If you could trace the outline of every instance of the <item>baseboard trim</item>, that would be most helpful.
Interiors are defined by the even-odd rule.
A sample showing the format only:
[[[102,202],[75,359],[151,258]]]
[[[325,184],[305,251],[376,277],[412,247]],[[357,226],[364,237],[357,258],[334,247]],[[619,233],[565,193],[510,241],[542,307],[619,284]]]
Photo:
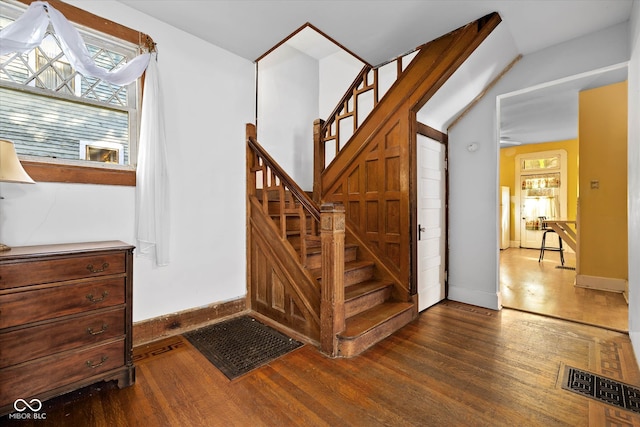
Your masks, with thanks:
[[[247,310],[246,299],[244,296],[237,299],[186,310],[136,322],[133,325],[133,346],[135,347],[172,336],[178,335],[183,333],[221,320],[225,318],[243,313]]]
[[[576,275],[575,286],[579,287],[599,290],[622,293],[627,289],[627,281],[624,279],[582,275]]]

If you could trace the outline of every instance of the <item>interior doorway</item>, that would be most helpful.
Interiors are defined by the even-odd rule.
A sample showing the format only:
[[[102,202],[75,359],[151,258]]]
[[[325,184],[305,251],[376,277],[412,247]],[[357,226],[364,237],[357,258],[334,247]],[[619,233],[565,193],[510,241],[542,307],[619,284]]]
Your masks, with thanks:
[[[531,232],[531,239],[515,234],[528,233],[523,203],[522,176],[518,177],[514,167],[512,171],[511,186],[512,237],[508,248],[499,250],[499,283],[502,306],[599,326],[620,331],[628,331],[628,307],[623,294],[575,287],[576,267],[579,262],[574,252],[565,251],[566,262],[563,266],[558,253],[545,254],[544,260],[540,261],[541,236]],[[560,143],[574,139],[578,150],[578,93],[583,90],[604,86],[626,79],[626,66],[615,66],[502,95],[497,98],[497,114],[499,149],[501,153],[499,165],[501,178],[500,185],[504,185],[503,167],[504,153],[508,152],[514,157],[521,153],[546,150],[533,147],[541,143]],[[549,110],[547,116],[561,116],[558,112],[561,94],[572,94],[564,99],[575,111],[574,118],[563,125],[567,133],[553,134],[553,120],[544,123],[545,110]],[[561,214],[563,220],[579,220],[578,202],[579,184],[576,153],[576,165],[572,173],[570,167],[566,178],[559,178],[566,183],[570,183],[573,173],[575,197],[569,197],[568,209]],[[536,182],[525,183],[525,188],[529,184],[538,184],[538,189],[555,178],[550,174],[545,173],[530,177]],[[536,231],[535,218],[529,218],[531,231]],[[524,110],[533,107],[537,113],[523,114]],[[561,150],[563,146],[554,146],[554,150]],[[523,161],[521,156],[516,163]],[[555,104],[552,108],[547,103]],[[524,231],[520,226],[523,221]]]

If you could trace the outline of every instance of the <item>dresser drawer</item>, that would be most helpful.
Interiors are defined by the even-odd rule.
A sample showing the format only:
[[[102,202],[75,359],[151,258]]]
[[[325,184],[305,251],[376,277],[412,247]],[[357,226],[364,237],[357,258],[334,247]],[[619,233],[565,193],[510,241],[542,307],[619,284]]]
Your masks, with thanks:
[[[38,321],[45,320],[125,303],[125,278],[117,278],[59,286],[0,295],[0,328],[6,328]]]
[[[0,289],[6,289],[36,284],[42,284],[91,277],[95,277],[125,273],[125,253],[97,254],[66,258],[59,258],[22,261],[13,263],[7,263],[0,265]]]
[[[36,397],[53,386],[62,387],[73,382],[92,377],[113,369],[123,366],[125,361],[125,344],[123,339],[98,346],[87,348],[71,353],[64,353],[36,360],[31,363],[26,363],[21,365],[0,370],[0,406],[11,404],[17,399],[21,398]]]
[[[0,368],[9,366],[48,355],[96,343],[125,335],[125,308],[102,310],[97,313],[90,312],[80,317],[76,316],[62,320],[33,327],[24,328],[0,334]]]

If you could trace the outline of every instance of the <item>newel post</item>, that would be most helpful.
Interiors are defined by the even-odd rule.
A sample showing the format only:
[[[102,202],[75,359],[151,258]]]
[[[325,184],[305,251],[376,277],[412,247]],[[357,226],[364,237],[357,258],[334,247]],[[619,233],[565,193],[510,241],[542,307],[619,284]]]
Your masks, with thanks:
[[[345,229],[345,210],[342,204],[325,203],[321,207],[320,219],[321,231],[321,244],[322,254],[321,267],[322,271],[321,286],[320,329],[321,351],[333,357],[337,356],[337,335],[345,330],[344,289],[344,251]]]
[[[321,180],[321,175],[324,169],[325,163],[325,147],[321,130],[325,122],[321,119],[316,119],[314,122],[314,158],[313,181],[313,199],[316,203],[320,203],[322,191]]]

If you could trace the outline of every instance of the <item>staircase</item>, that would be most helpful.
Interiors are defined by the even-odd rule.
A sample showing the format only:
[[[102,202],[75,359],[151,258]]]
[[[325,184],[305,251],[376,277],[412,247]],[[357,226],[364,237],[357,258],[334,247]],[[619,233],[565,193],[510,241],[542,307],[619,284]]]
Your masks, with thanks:
[[[383,277],[378,270],[375,262],[364,258],[357,243],[344,243],[343,283],[344,303],[344,330],[336,335],[334,356],[347,357],[355,356],[391,334],[413,320],[417,313],[415,305],[411,302],[398,301],[394,296],[394,285],[392,281]],[[322,286],[322,255],[321,240],[318,235],[313,235],[313,218],[311,214],[306,214],[301,222],[299,215],[300,203],[293,201],[290,193],[285,193],[285,202],[280,202],[278,189],[257,192],[257,199],[262,203],[266,202],[269,217],[276,227],[285,230],[287,240],[316,284],[319,291]],[[281,220],[284,211],[284,228]]]
[[[247,265],[248,297],[251,310],[302,335],[331,357],[353,357],[404,326],[417,316],[417,301],[415,279],[417,273],[416,216],[415,195],[409,194],[415,187],[415,143],[416,113],[501,21],[495,12],[422,46],[405,69],[400,57],[397,62],[397,80],[379,100],[378,70],[366,66],[328,119],[314,123],[314,175],[313,198],[299,187],[258,143],[255,126],[247,124]],[[357,121],[358,95],[373,90],[374,107],[362,124]],[[344,119],[353,120],[353,132],[347,142],[340,141],[339,122]],[[335,158],[327,161],[325,144],[335,144]]]
[[[391,281],[379,277],[375,262],[359,258],[359,246],[355,244],[344,244],[344,266],[343,270],[345,330],[337,334],[337,356],[350,357],[360,353],[410,322],[416,315],[414,304],[410,302],[398,302],[393,299],[393,285]],[[321,256],[321,248],[315,239],[309,238],[313,243],[309,242],[305,266],[320,286],[322,279]]]

